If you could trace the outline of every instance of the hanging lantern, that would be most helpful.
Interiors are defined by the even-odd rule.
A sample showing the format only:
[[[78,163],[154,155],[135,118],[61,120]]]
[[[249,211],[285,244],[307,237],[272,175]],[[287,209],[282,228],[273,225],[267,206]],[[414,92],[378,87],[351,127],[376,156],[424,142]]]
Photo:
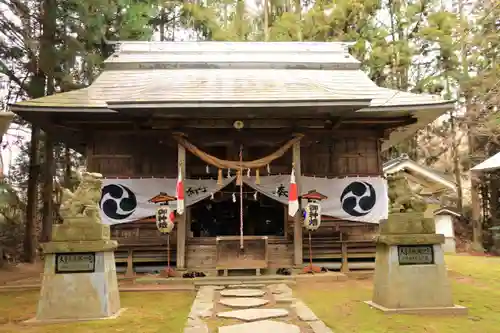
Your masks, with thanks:
[[[303,224],[306,229],[310,231],[313,231],[318,229],[321,223],[321,208],[320,201],[328,198],[326,196],[320,193],[315,190],[311,190],[306,194],[301,197],[309,201],[303,211],[303,217],[304,219]]]
[[[304,227],[309,230],[313,231],[318,229],[321,223],[321,207],[320,203],[314,202],[309,202],[306,206],[304,210]]]
[[[173,230],[175,225],[174,223],[175,215],[175,211],[168,206],[162,206],[157,209],[156,214],[156,224],[157,228],[161,233],[168,234]]]

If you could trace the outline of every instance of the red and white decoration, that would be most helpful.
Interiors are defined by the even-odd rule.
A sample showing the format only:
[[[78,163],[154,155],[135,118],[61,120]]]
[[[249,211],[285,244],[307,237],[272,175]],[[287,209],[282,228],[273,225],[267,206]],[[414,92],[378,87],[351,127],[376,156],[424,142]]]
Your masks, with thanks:
[[[177,209],[177,211],[181,216],[184,212],[184,204],[185,206],[184,197],[184,186],[183,181],[182,172],[183,171],[179,170],[177,183],[176,186]]]
[[[295,176],[295,171],[293,167],[291,172],[289,188],[288,195],[288,212],[290,216],[295,216],[299,208],[298,195],[297,186]]]

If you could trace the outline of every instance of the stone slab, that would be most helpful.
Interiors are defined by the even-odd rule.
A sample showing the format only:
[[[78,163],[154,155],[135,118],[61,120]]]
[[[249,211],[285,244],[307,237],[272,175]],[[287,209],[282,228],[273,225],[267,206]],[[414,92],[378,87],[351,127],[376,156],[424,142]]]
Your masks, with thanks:
[[[440,307],[418,308],[405,308],[393,309],[387,308],[371,301],[364,301],[368,305],[387,314],[399,314],[422,315],[448,315],[452,316],[459,315],[468,315],[468,310],[466,307],[455,305],[452,307]]]
[[[404,235],[381,235],[376,238],[376,242],[389,245],[423,245],[442,244],[446,241],[444,235],[440,234],[406,234]]]
[[[219,327],[218,333],[278,333],[300,333],[300,329],[298,326],[286,323],[269,320],[264,320],[253,322]]]
[[[435,224],[434,219],[430,218],[425,218],[423,213],[391,213],[387,220],[382,220],[379,226],[380,230],[380,234],[384,235],[395,234],[435,234]]]
[[[296,313],[300,320],[305,321],[314,321],[318,320],[317,316],[314,313],[314,312],[301,301],[296,301],[292,306],[292,308],[294,308]]]
[[[250,309],[230,311],[218,313],[217,317],[233,319],[237,319],[245,321],[251,321],[269,319],[276,318],[285,317],[289,314],[288,310],[281,308],[277,308],[275,309]]]
[[[238,288],[246,289],[244,288],[251,289],[260,289],[265,287],[265,285],[263,284],[231,284],[233,285],[228,285],[228,288],[233,289],[240,289]]]
[[[314,333],[333,333],[333,332],[324,322],[320,320],[315,320],[317,321],[312,321],[308,322],[309,326],[310,326]]]
[[[52,242],[83,241],[110,240],[110,227],[111,226],[93,222],[92,218],[82,217],[74,221],[66,219],[63,224],[55,225],[53,226],[52,235]]]
[[[252,308],[257,307],[268,304],[269,302],[270,301],[264,299],[258,298],[252,298],[239,297],[235,298],[221,298],[219,301],[220,304],[231,307],[236,308]]]
[[[261,297],[265,295],[265,291],[257,289],[225,289],[227,290],[223,290],[220,292],[221,296],[228,297]]]
[[[117,241],[113,240],[95,240],[91,241],[74,241],[68,242],[64,241],[56,242],[52,242],[46,243],[41,245],[45,254],[60,253],[83,252],[107,252],[114,251],[118,246]]]

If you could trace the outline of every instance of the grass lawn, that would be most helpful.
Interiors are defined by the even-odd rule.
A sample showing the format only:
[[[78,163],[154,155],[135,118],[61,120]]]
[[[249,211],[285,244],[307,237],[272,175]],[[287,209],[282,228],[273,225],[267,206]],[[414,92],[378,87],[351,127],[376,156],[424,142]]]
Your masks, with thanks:
[[[62,332],[77,333],[96,332],[109,333],[113,332],[128,333],[181,333],[184,328],[185,322],[195,295],[194,292],[183,292],[171,291],[163,292],[121,293],[121,306],[128,309],[116,320],[50,325],[33,325],[29,326],[19,323],[35,316],[38,297],[39,292],[24,292],[0,293],[0,333],[50,333]]]
[[[405,315],[385,315],[370,307],[362,302],[371,299],[372,287],[372,280],[353,280],[345,282],[299,286],[294,290],[297,296],[303,299],[320,318],[336,333],[466,333],[490,333],[500,332],[500,317],[498,310],[500,306],[500,258],[467,256],[463,255],[446,256],[447,267],[453,271],[448,273],[452,283],[455,303],[469,307],[469,315],[460,317],[415,316]]]

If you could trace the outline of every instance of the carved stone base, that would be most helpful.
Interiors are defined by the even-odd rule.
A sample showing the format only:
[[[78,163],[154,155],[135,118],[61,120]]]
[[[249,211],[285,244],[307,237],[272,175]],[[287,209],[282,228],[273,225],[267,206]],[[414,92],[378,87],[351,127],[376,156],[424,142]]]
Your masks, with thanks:
[[[46,254],[45,266],[40,297],[35,321],[66,320],[89,320],[97,318],[109,318],[118,314],[120,310],[120,302],[114,256],[114,252],[96,252],[95,257],[95,271],[86,273],[56,273],[56,254]]]
[[[430,219],[425,219],[422,214],[412,213],[390,215],[388,220],[382,222],[380,226],[380,235],[377,239],[374,285],[372,301],[366,303],[386,313],[441,314],[466,314],[468,309],[454,305],[451,288],[447,276],[442,245],[445,236],[435,234],[434,225]]]

